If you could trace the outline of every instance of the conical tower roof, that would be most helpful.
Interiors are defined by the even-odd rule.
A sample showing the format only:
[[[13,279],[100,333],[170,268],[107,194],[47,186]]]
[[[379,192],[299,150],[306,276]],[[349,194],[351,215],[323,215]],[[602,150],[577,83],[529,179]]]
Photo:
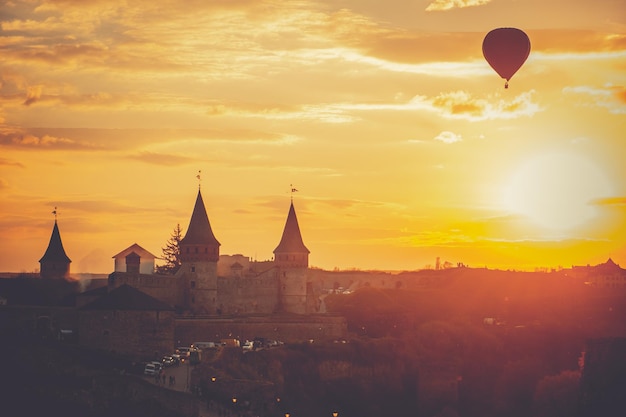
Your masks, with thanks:
[[[70,263],[71,261],[67,255],[64,249],[61,239],[59,229],[55,218],[55,221],[51,237],[46,251],[43,256],[38,262],[54,262],[63,262]]]
[[[180,243],[187,245],[209,245],[220,246],[219,242],[214,235],[211,227],[205,207],[200,190],[198,190],[198,194],[187,232]]]
[[[299,226],[294,206],[292,200],[283,233],[279,244],[274,251],[274,253],[310,253],[309,249],[304,245]]]

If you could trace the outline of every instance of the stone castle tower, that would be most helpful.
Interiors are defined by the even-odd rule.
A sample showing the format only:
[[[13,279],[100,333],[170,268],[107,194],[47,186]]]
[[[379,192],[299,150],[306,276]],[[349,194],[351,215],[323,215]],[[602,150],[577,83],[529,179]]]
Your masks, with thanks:
[[[199,189],[187,232],[180,242],[181,258],[181,267],[176,275],[182,280],[183,292],[183,305],[196,313],[214,314],[216,310],[218,294],[217,273],[217,263],[219,259],[219,250],[220,244],[213,233],[204,204],[200,190]]]
[[[55,219],[54,226],[48,246],[43,256],[39,261],[40,265],[40,278],[67,279],[70,277],[70,265],[71,261],[64,250],[56,218]]]
[[[294,206],[292,200],[286,222],[280,242],[273,252],[275,256],[274,262],[279,279],[279,295],[280,311],[303,314],[307,313],[307,294],[311,292],[307,282],[308,258],[310,252],[303,242]]]

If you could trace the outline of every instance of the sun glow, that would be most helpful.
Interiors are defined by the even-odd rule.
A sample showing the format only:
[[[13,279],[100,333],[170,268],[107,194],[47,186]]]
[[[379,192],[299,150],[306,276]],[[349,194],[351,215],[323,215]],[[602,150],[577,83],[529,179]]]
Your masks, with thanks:
[[[522,216],[545,229],[566,233],[591,221],[597,214],[597,207],[592,204],[593,200],[611,195],[611,184],[601,169],[590,160],[582,155],[569,152],[550,152],[537,155],[527,160],[514,171],[505,188],[504,195],[504,203],[508,210]]]

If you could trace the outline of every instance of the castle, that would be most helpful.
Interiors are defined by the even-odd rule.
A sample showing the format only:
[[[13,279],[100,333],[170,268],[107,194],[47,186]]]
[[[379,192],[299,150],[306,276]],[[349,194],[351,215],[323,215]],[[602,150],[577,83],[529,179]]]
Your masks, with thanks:
[[[198,192],[189,225],[179,244],[181,265],[174,274],[154,273],[155,256],[136,243],[115,255],[115,271],[108,275],[105,285],[77,294],[76,309],[68,314],[69,318],[55,319],[75,334],[80,345],[96,349],[118,352],[142,359],[155,358],[172,351],[175,347],[191,343],[196,340],[220,340],[224,338],[251,339],[258,337],[289,342],[307,340],[331,340],[346,337],[347,323],[344,317],[325,313],[320,278],[315,276],[316,270],[309,269],[308,257],[310,252],[304,244],[292,199],[281,239],[274,251],[274,261],[255,262],[241,255],[219,255],[220,244],[212,230],[200,189]],[[48,249],[41,261],[41,276],[48,278],[68,278],[70,261],[63,248],[56,220]],[[51,333],[58,331],[49,324]],[[48,316],[61,314],[48,312]]]
[[[181,314],[213,316],[218,315],[294,313],[305,314],[316,312],[318,305],[308,273],[308,258],[310,251],[304,245],[292,199],[281,239],[274,251],[274,261],[254,262],[242,255],[220,256],[220,244],[212,230],[200,189],[197,196],[188,228],[179,245],[181,266],[175,274],[169,275],[152,273],[154,256],[136,244],[116,256],[116,270],[108,276],[109,291],[126,284],[174,307]]]

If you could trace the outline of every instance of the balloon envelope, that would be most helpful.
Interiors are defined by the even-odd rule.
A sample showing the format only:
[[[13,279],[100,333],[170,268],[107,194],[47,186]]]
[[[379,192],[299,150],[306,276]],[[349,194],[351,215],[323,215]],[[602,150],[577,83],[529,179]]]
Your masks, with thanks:
[[[510,79],[524,63],[529,55],[530,51],[530,41],[528,37],[522,30],[515,28],[498,28],[490,31],[484,38],[482,48],[484,57],[493,69],[503,78],[507,80],[507,86]]]

